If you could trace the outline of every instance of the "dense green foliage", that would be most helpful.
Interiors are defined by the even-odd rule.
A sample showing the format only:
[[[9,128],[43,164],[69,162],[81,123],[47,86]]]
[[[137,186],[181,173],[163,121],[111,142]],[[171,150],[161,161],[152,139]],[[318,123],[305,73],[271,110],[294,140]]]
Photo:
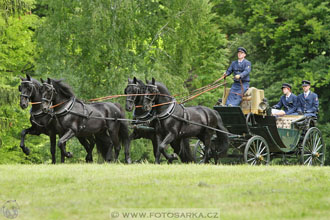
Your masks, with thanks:
[[[29,127],[29,111],[20,109],[17,88],[19,81],[18,76],[28,73],[37,79],[46,77],[63,78],[72,86],[77,96],[84,100],[114,94],[122,94],[128,77],[135,76],[144,80],[153,77],[165,83],[173,94],[185,94],[194,89],[205,85],[220,77],[232,60],[236,59],[236,46],[244,46],[248,51],[247,59],[252,62],[251,85],[265,90],[266,95],[271,104],[275,103],[281,94],[280,85],[284,82],[292,83],[294,87],[293,92],[297,94],[301,92],[300,84],[302,79],[312,80],[314,90],[320,97],[320,127],[323,132],[327,145],[330,146],[329,108],[330,61],[329,57],[330,27],[329,1],[319,0],[312,1],[304,0],[268,0],[264,1],[246,0],[200,0],[150,1],[90,0],[76,1],[54,0],[18,0],[10,1],[0,0],[0,163],[17,162],[24,163],[31,162],[36,163],[49,162],[49,142],[46,136],[36,137],[28,136],[25,144],[33,150],[31,156],[25,157],[19,147],[20,130]],[[133,160],[153,160],[152,151],[149,141],[139,140],[132,143]],[[211,108],[223,91],[219,90],[202,95],[187,105],[203,104]],[[83,161],[85,150],[75,141],[70,141],[68,148],[75,153],[74,161]],[[124,99],[114,100],[124,105]]]

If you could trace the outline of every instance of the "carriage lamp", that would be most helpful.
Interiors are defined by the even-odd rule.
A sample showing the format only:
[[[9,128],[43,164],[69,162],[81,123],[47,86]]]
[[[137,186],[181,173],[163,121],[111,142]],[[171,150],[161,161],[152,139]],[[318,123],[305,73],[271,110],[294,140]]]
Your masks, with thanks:
[[[258,106],[259,112],[260,112],[267,115],[267,116],[271,115],[271,107],[270,109],[269,104],[266,98],[264,98],[262,102],[260,102]]]

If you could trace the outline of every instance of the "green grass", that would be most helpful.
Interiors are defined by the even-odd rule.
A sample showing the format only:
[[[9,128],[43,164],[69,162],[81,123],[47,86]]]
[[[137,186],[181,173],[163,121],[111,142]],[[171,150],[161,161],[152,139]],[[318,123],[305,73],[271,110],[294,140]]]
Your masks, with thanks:
[[[330,167],[278,166],[251,167],[246,166],[178,165],[163,165],[141,164],[134,165],[94,164],[68,164],[64,165],[0,165],[0,207],[8,200],[15,199],[20,207],[18,219],[109,219],[110,210],[114,208],[216,208],[220,210],[222,219],[328,219],[330,215]],[[6,219],[1,212],[0,219]]]

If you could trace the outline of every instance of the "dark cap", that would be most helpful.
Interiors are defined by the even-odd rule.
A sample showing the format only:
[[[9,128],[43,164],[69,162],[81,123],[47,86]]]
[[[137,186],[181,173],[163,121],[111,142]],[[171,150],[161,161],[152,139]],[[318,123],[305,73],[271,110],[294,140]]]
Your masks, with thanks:
[[[283,83],[282,85],[282,89],[285,88],[289,88],[291,91],[292,86],[291,85],[287,83]]]
[[[302,86],[310,86],[311,83],[309,82],[311,81],[305,80],[302,81]]]
[[[237,52],[241,52],[240,51],[245,53],[246,55],[247,53],[246,49],[242,47],[238,47]]]

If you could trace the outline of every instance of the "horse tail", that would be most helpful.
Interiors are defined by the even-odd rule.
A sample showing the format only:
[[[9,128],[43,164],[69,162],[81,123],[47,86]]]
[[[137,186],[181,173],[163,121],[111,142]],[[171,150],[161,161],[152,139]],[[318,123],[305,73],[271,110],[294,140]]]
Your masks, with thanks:
[[[220,153],[220,156],[224,157],[227,155],[227,151],[229,147],[229,138],[227,133],[223,133],[228,131],[224,125],[222,121],[222,119],[220,115],[217,111],[214,110],[215,114],[217,118],[217,129],[218,129],[225,132],[220,132],[218,131],[216,132],[217,136],[217,143],[218,149]]]
[[[125,145],[125,141],[129,140],[129,132],[128,125],[126,121],[120,121],[119,137],[121,142],[122,142],[123,145]],[[120,112],[120,118],[124,119],[126,118],[125,115],[125,111],[119,103],[113,103],[119,108]]]
[[[121,119],[120,123],[119,134],[119,139],[124,147],[125,151],[125,158],[126,162],[130,163],[130,140],[128,124],[126,121],[122,121]],[[119,103],[113,103],[119,108],[120,112],[120,118],[125,119],[125,111]]]
[[[103,160],[106,160],[107,148],[103,146],[103,143],[101,139],[95,138],[96,146],[98,154],[102,156]]]

